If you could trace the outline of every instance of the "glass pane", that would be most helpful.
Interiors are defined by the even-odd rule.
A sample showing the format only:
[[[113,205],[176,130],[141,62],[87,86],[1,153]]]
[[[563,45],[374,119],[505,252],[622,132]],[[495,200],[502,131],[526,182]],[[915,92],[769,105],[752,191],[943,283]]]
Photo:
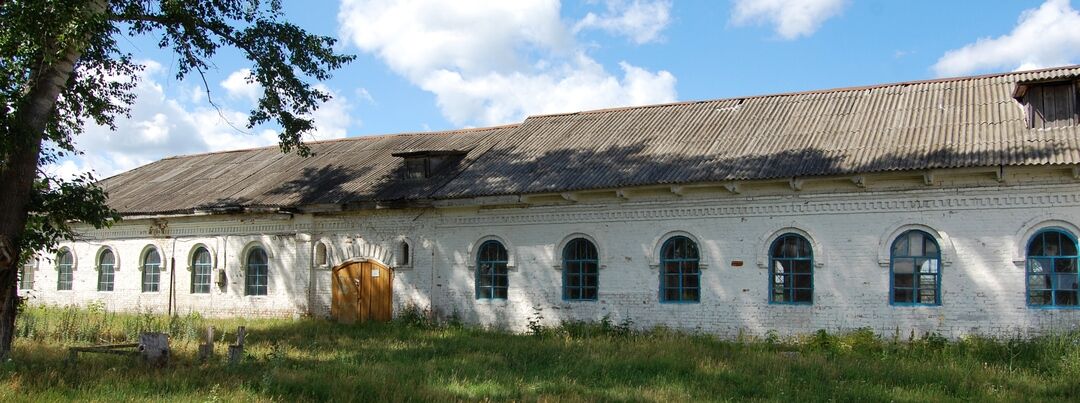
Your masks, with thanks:
[[[1054,288],[1058,290],[1078,290],[1078,278],[1076,274],[1060,274],[1056,276],[1056,283]]]
[[[799,236],[799,245],[798,256],[803,258],[807,258],[812,257],[812,249],[809,242],[805,239]]]
[[[576,287],[581,285],[580,281],[580,277],[576,274],[567,274],[566,279],[567,285],[571,287]]]
[[[917,259],[916,261],[919,266],[920,273],[930,274],[934,274],[938,273],[939,261],[936,259]]]
[[[682,301],[698,301],[699,298],[698,293],[698,289],[684,289],[682,295]]]
[[[784,257],[783,252],[783,238],[779,238],[773,243],[770,254],[771,257],[779,258]]]
[[[664,301],[678,301],[680,296],[679,289],[675,288],[664,289]]]
[[[678,287],[680,284],[680,275],[675,275],[670,274],[663,277],[665,287]]]
[[[1028,289],[1051,289],[1050,277],[1047,275],[1028,275]]]
[[[914,279],[912,275],[908,274],[895,274],[893,282],[894,287],[901,287],[912,288],[914,285]]]
[[[66,252],[61,252],[58,259],[60,265],[68,265],[70,266],[73,262],[73,257],[71,253],[64,251]]]
[[[683,278],[683,287],[690,287],[695,288],[699,287],[699,275],[685,275]]]
[[[593,300],[597,299],[597,289],[595,288],[587,288],[582,291],[584,292],[583,293],[582,298],[584,299]]]
[[[893,260],[893,269],[894,273],[898,273],[902,274],[914,272],[914,260],[905,258],[898,258]]]
[[[809,274],[812,270],[811,265],[811,261],[807,260],[796,260],[791,262],[791,266],[794,273],[798,273]]]
[[[583,276],[584,284],[585,286],[592,287],[596,287],[597,285],[598,276],[595,274],[590,274],[592,275],[587,275]]]
[[[580,293],[580,289],[576,288],[567,288],[566,293],[567,291],[566,298],[569,299],[573,300],[575,299],[579,299],[581,295]]]
[[[1055,295],[1054,304],[1058,306],[1077,306],[1077,291],[1058,291],[1054,293]]]
[[[798,243],[798,238],[791,236],[784,237],[784,244],[783,257],[797,257],[799,248]]]
[[[112,252],[107,250],[101,254],[100,259],[100,265],[112,265],[114,262],[114,256]]]
[[[1033,305],[1048,305],[1051,300],[1051,291],[1030,291],[1028,295],[1028,304]]]
[[[772,301],[777,302],[786,302],[785,298],[786,294],[781,290],[776,290],[772,295]]]
[[[786,272],[785,263],[785,261],[779,260],[775,260],[774,263],[774,273],[781,274]]]
[[[808,303],[812,303],[812,290],[806,289],[797,289],[793,291],[793,302]]]
[[[508,287],[508,276],[504,274],[500,275],[496,275],[494,278],[495,282],[495,286],[500,287]]]
[[[1054,259],[1054,271],[1060,273],[1077,273],[1077,259],[1062,258]]]
[[[697,259],[699,255],[698,256],[698,251],[696,243],[687,238],[683,238],[686,245],[686,258],[691,259]]]
[[[1041,234],[1034,237],[1029,244],[1027,252],[1028,256],[1043,256],[1045,252],[1044,243],[1044,239]]]
[[[160,264],[161,261],[160,256],[156,250],[151,250],[146,254],[145,265],[149,265],[153,264],[154,265]]]
[[[1077,246],[1075,242],[1067,237],[1062,237],[1062,256],[1077,256]]]
[[[926,288],[935,288],[936,284],[937,276],[935,275],[919,275],[919,289]]]
[[[488,287],[492,285],[493,284],[493,280],[491,276],[487,274],[482,274],[477,277],[477,280],[478,286],[483,287]]]
[[[893,244],[892,251],[893,256],[908,256],[908,237],[902,235],[896,239]]]
[[[922,232],[916,231],[909,231],[908,234],[908,244],[909,248],[908,252],[908,256],[924,256],[924,237]]]
[[[939,254],[939,249],[937,244],[935,240],[929,237],[925,237],[925,256],[933,256]]]
[[[919,302],[925,304],[937,304],[936,295],[936,291],[931,288],[929,289],[919,289]]]
[[[1053,259],[1043,258],[1039,258],[1035,259],[1028,259],[1028,271],[1031,273],[1035,273],[1039,274],[1048,272],[1053,266]]]
[[[1061,245],[1062,238],[1060,233],[1056,231],[1048,231],[1043,234],[1045,244],[1044,245],[1044,256],[1059,256],[1061,252],[1060,244]]]
[[[793,275],[794,283],[794,288],[802,288],[807,289],[812,287],[812,275]]]
[[[914,302],[912,290],[910,289],[894,289],[894,302],[899,303],[909,303]]]
[[[774,275],[773,278],[774,287],[781,287],[785,284],[786,276],[782,275]]]
[[[598,267],[597,263],[593,262],[586,262],[582,264],[582,273],[587,274],[596,275],[598,272]]]
[[[664,264],[664,272],[669,274],[674,273],[679,273],[679,267],[680,267],[678,262],[668,262]]]

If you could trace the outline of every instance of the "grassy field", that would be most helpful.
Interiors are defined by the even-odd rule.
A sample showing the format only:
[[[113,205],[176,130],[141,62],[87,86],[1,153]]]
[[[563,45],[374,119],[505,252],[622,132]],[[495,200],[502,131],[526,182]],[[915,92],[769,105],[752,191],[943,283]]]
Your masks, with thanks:
[[[107,313],[100,309],[28,308],[20,318],[14,361],[0,364],[0,401],[90,400],[95,401],[177,400],[181,401],[446,400],[674,401],[731,400],[951,401],[956,400],[1013,401],[1080,400],[1080,334],[1056,335],[1033,340],[972,338],[950,343],[936,336],[879,338],[867,330],[835,335],[823,332],[797,339],[726,340],[659,329],[635,332],[617,324],[570,324],[557,328],[534,328],[532,334],[514,334],[454,324],[436,325],[411,314],[392,323],[346,326],[315,319],[293,320],[209,320],[194,316],[173,317]],[[67,346],[129,341],[142,330],[168,331],[172,336],[173,362],[167,369],[152,369],[125,357],[81,354],[76,365],[66,364]],[[209,324],[229,331],[218,345],[218,359],[207,363],[196,362],[197,335]],[[238,324],[248,326],[248,355],[241,365],[227,366],[222,355]]]

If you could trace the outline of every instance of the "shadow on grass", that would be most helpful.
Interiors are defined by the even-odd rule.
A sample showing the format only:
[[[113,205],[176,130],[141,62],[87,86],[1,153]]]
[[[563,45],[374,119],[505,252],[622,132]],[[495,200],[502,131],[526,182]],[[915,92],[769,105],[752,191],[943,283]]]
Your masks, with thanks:
[[[0,365],[0,399],[188,400],[266,400],[304,401],[317,400],[621,400],[642,401],[752,399],[778,400],[797,397],[808,400],[1004,400],[1061,399],[1080,394],[1073,372],[1063,373],[1059,357],[1045,357],[1031,351],[1035,359],[1004,363],[1005,354],[986,348],[962,354],[960,343],[942,350],[887,345],[866,351],[822,350],[795,343],[785,347],[759,342],[745,343],[661,330],[621,336],[608,334],[574,335],[554,330],[542,336],[519,335],[468,327],[423,327],[400,323],[349,325],[312,320],[209,321],[227,332],[222,339],[232,341],[236,325],[248,326],[248,355],[241,365],[230,367],[223,363],[224,342],[218,342],[218,358],[208,363],[195,362],[196,340],[174,340],[174,363],[167,369],[149,369],[124,357],[82,357],[76,366],[65,365],[66,347],[59,342],[18,340],[15,361]]]

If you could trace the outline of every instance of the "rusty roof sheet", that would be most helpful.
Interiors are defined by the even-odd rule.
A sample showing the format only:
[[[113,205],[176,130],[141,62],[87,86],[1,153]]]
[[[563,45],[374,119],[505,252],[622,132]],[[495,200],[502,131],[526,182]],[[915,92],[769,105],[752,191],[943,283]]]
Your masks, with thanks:
[[[1007,165],[1080,164],[1080,130],[1076,125],[1052,129],[1029,129],[1022,105],[1011,97],[1017,83],[1080,77],[1080,65],[1044,70],[796,93],[635,107],[529,117],[521,124],[480,129],[353,138],[309,144],[318,155],[308,158],[281,154],[276,147],[168,158],[103,181],[113,207],[125,214],[180,212],[219,207],[295,207],[307,205],[556,192],[644,185],[762,179],[942,168]],[[457,168],[425,181],[402,181],[402,161],[392,153],[435,150],[470,150]]]

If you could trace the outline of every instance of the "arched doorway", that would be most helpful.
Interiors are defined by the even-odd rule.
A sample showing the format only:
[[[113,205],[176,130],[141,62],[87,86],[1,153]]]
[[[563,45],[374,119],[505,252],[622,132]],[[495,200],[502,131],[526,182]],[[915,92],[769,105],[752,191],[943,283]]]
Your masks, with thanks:
[[[344,323],[373,320],[380,321],[389,321],[392,317],[392,282],[393,272],[386,266],[371,260],[346,262],[334,268],[332,278],[332,297],[331,316],[339,322]]]

